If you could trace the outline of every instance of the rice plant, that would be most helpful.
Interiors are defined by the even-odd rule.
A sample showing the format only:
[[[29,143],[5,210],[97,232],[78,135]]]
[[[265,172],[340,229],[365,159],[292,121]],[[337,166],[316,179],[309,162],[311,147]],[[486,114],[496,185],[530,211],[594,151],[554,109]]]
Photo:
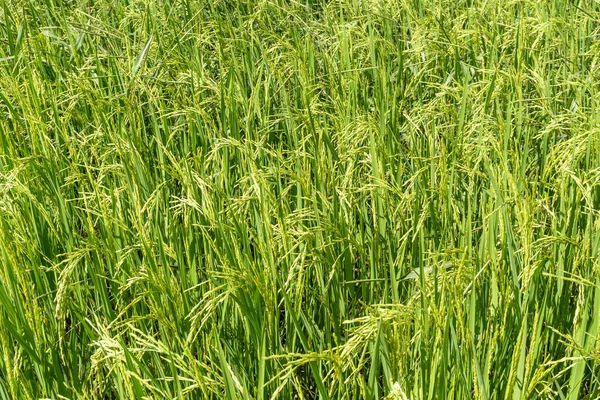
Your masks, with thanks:
[[[600,399],[600,3],[596,0],[212,0],[0,0],[0,399]]]

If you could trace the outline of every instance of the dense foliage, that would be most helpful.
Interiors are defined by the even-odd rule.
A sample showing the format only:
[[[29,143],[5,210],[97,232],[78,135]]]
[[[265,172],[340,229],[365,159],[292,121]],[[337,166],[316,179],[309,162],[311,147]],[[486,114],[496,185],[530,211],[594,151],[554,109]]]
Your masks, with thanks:
[[[0,0],[0,399],[179,399],[183,398],[322,399],[555,399],[599,398],[600,347],[600,2],[556,0],[288,0]]]

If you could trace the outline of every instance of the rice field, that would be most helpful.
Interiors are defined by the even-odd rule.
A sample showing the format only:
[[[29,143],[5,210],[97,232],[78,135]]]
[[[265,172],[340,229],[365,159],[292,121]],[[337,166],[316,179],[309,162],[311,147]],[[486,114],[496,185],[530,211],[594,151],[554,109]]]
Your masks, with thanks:
[[[599,399],[600,395],[600,4],[599,0],[165,0],[0,0],[0,399],[398,399]]]

